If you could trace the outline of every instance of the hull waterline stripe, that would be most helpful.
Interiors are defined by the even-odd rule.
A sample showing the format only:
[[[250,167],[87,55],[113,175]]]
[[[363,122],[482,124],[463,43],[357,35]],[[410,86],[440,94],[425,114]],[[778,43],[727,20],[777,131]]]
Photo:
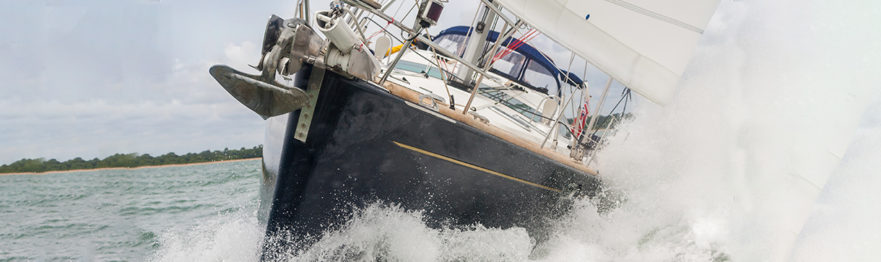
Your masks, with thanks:
[[[555,192],[559,193],[562,190],[554,188],[535,183],[511,176],[498,172],[481,167],[461,161],[448,157],[408,145],[404,144],[395,141],[391,141],[395,144],[400,147],[426,155],[453,163],[487,173],[493,175],[525,184],[536,187]]]

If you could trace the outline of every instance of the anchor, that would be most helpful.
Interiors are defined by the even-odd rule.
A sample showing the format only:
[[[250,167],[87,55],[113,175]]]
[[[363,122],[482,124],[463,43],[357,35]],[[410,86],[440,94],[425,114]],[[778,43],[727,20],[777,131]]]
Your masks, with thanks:
[[[261,75],[254,75],[242,72],[225,65],[214,65],[208,71],[224,89],[241,103],[265,119],[270,117],[288,113],[301,108],[308,102],[306,92],[299,88],[286,86],[275,80],[278,73],[287,80],[302,67],[302,55],[295,52],[294,44],[298,29],[306,23],[299,19],[291,19],[285,20],[273,14],[268,21],[262,47],[262,57],[258,65],[254,68],[261,71]]]
[[[262,57],[257,66],[251,66],[261,72],[260,76],[241,72],[225,65],[214,65],[208,71],[223,88],[241,103],[265,119],[297,110],[306,107],[310,101],[304,87],[288,87],[278,82],[275,77],[279,76],[288,80],[307,63],[322,70],[329,69],[343,76],[369,81],[375,77],[380,68],[379,61],[365,48],[363,43],[343,20],[343,10],[317,12],[315,21],[320,31],[326,35],[328,40],[323,39],[303,20],[295,18],[285,20],[275,15],[271,16],[267,24],[262,46]]]

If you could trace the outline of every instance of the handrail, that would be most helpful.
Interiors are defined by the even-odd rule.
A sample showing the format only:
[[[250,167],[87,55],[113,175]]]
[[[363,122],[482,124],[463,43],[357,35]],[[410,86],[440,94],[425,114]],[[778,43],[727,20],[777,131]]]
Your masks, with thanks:
[[[393,38],[401,42],[405,42],[404,40],[400,39],[385,28],[383,28],[381,24],[378,23],[372,19],[368,19],[366,18],[365,17],[366,21],[372,22],[375,25],[379,26],[381,31],[383,31],[387,33]],[[440,70],[444,70],[436,61],[428,58],[421,54],[417,52],[415,54],[419,56],[430,64],[436,67]],[[446,72],[451,78],[455,78],[459,78],[453,74],[450,74],[449,70],[446,70]]]
[[[382,12],[378,11],[371,7],[365,5],[356,0],[341,0],[344,2],[351,5],[355,5],[369,12],[394,25],[410,35],[416,35],[416,38],[421,42],[426,44],[432,48],[436,49],[438,53],[455,60],[460,63],[481,74],[485,74],[485,71],[480,70],[480,67],[462,59],[424,37],[414,30],[404,25],[398,20],[394,19]]]

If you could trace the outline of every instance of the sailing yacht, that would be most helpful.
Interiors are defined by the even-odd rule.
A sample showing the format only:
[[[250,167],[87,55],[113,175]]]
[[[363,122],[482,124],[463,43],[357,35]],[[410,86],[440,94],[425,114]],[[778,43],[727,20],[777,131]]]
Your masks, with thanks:
[[[600,174],[588,161],[599,141],[588,133],[596,122],[597,109],[589,121],[565,122],[563,110],[584,99],[564,90],[581,90],[590,86],[581,77],[560,66],[527,42],[538,31],[610,75],[603,96],[615,80],[658,104],[669,100],[697,41],[718,2],[714,0],[675,0],[675,4],[646,1],[572,1],[482,0],[474,24],[452,27],[433,35],[427,32],[442,17],[446,0],[418,0],[412,7],[415,15],[396,18],[386,13],[395,0],[380,3],[370,0],[332,1],[330,9],[311,13],[308,0],[300,0],[296,18],[270,17],[266,27],[257,74],[248,74],[223,65],[212,66],[210,73],[235,99],[267,120],[259,217],[266,226],[265,259],[272,259],[279,249],[300,249],[321,238],[322,233],[342,226],[358,209],[375,202],[423,212],[427,225],[436,226],[481,225],[500,228],[521,227],[539,237],[549,218],[567,212],[573,198],[598,196],[604,188]],[[366,32],[370,25],[381,29],[377,35]]]

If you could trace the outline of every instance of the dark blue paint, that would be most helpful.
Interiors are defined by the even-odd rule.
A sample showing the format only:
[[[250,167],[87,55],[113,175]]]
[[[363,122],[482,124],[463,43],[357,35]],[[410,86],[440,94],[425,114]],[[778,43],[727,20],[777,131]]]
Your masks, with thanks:
[[[403,100],[364,81],[348,79],[328,70],[325,75],[306,144],[292,138],[300,112],[291,112],[288,122],[284,142],[277,173],[266,175],[275,179],[275,189],[271,197],[271,209],[268,213],[263,259],[273,260],[280,249],[298,249],[307,247],[325,232],[339,227],[352,216],[353,211],[374,202],[399,205],[402,209],[422,211],[428,226],[481,224],[488,227],[525,227],[536,239],[541,239],[549,217],[558,216],[570,207],[570,201],[562,194],[495,176],[399,147],[391,141],[395,141],[549,187],[567,190],[578,195],[595,196],[601,185],[600,180],[459,122],[453,123],[405,104]],[[305,67],[298,75],[310,75]],[[291,238],[279,239],[277,235],[286,235]]]

